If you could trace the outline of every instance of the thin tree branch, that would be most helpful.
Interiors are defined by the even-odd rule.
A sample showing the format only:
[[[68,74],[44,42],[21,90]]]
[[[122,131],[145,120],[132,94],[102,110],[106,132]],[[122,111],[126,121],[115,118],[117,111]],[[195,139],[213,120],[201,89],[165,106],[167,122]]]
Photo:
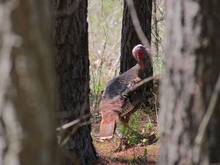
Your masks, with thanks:
[[[146,83],[150,81],[160,77],[160,75],[158,75],[154,76],[148,77],[139,82],[130,88],[129,88],[122,93],[122,96],[125,96],[129,94],[129,93],[134,91],[141,86]]]
[[[151,55],[152,51],[151,53],[151,48],[150,43],[144,33],[141,27],[140,22],[137,15],[136,9],[135,9],[133,0],[126,0],[128,8],[130,12],[131,18],[136,32],[140,40],[147,50],[149,54],[150,53]]]
[[[195,139],[195,144],[200,145],[204,137],[205,132],[207,128],[209,122],[214,112],[216,104],[218,99],[220,88],[220,76],[219,76],[217,81],[213,92],[209,103],[207,111],[200,125],[198,130],[199,130],[197,135]]]
[[[70,133],[66,134],[68,135],[66,136],[60,140],[59,145],[62,146],[63,146],[68,142],[72,135],[74,135],[74,134],[80,127],[91,124],[91,121],[84,121],[86,122],[81,122],[75,125]]]
[[[129,88],[122,93],[122,96],[126,98],[127,95],[130,95],[128,94],[134,91],[141,86],[148,82],[160,77],[160,75],[155,75],[157,76],[153,76],[146,78],[143,80],[139,82],[133,86]],[[135,108],[138,104],[138,102],[133,103],[133,106],[128,99],[127,101],[126,99],[126,104],[125,104],[126,106],[122,108],[124,109],[122,113],[121,112],[120,117],[122,117],[122,118],[134,110],[134,106]]]
[[[88,115],[85,115],[79,118],[65,124],[57,128],[56,127],[56,131],[62,131],[73,126],[74,126],[79,123],[83,121],[81,120],[84,120],[90,117],[90,114],[86,114]]]

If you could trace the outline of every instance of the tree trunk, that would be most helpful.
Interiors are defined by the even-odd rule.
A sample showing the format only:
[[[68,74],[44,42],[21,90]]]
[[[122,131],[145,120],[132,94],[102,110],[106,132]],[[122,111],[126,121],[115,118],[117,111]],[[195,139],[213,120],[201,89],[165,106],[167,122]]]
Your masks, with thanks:
[[[54,93],[54,80],[51,59],[51,51],[49,43],[48,28],[49,17],[48,8],[48,3],[42,0],[32,1],[25,0],[20,3],[16,0],[0,1],[0,72],[0,121],[0,130],[1,134],[0,139],[0,165],[16,165],[18,164],[27,165],[31,164],[36,165],[49,165],[55,162],[54,157],[56,149],[56,137],[55,132],[54,113],[53,111],[55,106]]]
[[[179,1],[171,0],[167,2],[167,14],[166,23],[167,27],[166,50],[166,62],[165,73],[163,77],[161,91],[162,95],[161,102],[160,125],[161,133],[161,141],[160,164],[209,164],[209,161],[213,162],[219,161],[220,147],[220,134],[217,127],[220,125],[220,117],[219,92],[217,101],[214,105],[214,113],[211,119],[209,129],[210,134],[208,136],[206,127],[203,127],[205,134],[201,134],[203,119],[207,116],[207,112],[210,108],[210,103],[219,74],[220,58],[219,54],[220,50],[220,34],[219,30],[220,26],[218,21],[220,18],[220,1],[205,1],[183,0]],[[201,143],[197,140],[203,136]]]
[[[132,22],[128,7],[126,1],[127,0],[124,0],[124,4],[123,17],[122,23],[121,42],[121,49],[120,68],[120,73],[122,73],[126,71],[132,67],[136,64],[136,60],[132,57],[132,50],[134,46],[141,43],[135,31],[135,29]],[[142,29],[148,40],[151,41],[151,24],[152,6],[152,0],[144,0],[140,1],[138,0],[134,0],[134,6],[136,10]],[[149,66],[149,70],[153,71],[152,70],[152,66]],[[149,75],[150,76],[153,74]]]
[[[134,27],[133,24],[130,14],[129,8],[127,4],[126,0],[124,0],[123,20],[122,23],[121,42],[121,46],[120,67],[120,74],[126,71],[135,65],[138,62],[133,58],[132,54],[132,50],[134,46],[141,43],[139,38],[138,37]],[[152,0],[144,0],[140,1],[138,0],[134,0],[134,6],[136,10],[138,18],[140,22],[140,25],[143,31],[149,42],[151,41],[151,26],[152,6]],[[151,107],[155,107],[152,105],[154,101],[151,101],[153,97],[152,95],[153,85],[153,81],[149,82],[144,86],[143,91],[144,102]],[[153,68],[152,63],[148,63],[150,64],[146,66],[145,77],[149,77],[153,75]],[[153,57],[148,57],[151,58]]]
[[[63,124],[81,117],[85,115],[90,113],[89,108],[89,70],[88,47],[88,34],[87,11],[87,0],[73,1],[75,0],[61,1],[53,0],[52,8],[54,17],[53,30],[54,36],[54,41],[56,49],[56,69],[58,85],[58,93],[59,105],[58,112],[59,110],[60,123]],[[69,131],[70,138],[66,145],[66,149],[71,155],[76,157],[79,159],[78,163],[82,165],[90,165],[96,158],[96,153],[92,143],[92,139],[90,134],[91,128],[90,124],[81,127],[77,129],[75,133],[71,133],[71,128]],[[71,160],[68,160],[66,164],[72,164]]]

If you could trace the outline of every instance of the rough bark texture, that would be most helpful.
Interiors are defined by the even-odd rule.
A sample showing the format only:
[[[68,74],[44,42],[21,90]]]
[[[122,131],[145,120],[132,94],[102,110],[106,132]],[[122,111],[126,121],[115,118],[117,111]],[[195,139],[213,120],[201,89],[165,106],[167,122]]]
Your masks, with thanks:
[[[0,1],[0,75],[1,79],[0,86],[0,130],[1,134],[0,141],[0,165],[19,165],[17,164],[27,165],[31,164],[36,165],[45,165],[54,164],[54,157],[56,149],[56,142],[55,127],[53,111],[55,106],[54,93],[54,72],[52,71],[51,54],[49,43],[48,28],[49,15],[48,10],[48,4],[45,0],[33,1],[23,0],[22,2],[15,0]]]
[[[138,62],[133,58],[132,54],[132,50],[134,46],[141,43],[135,31],[129,11],[129,9],[127,5],[126,0],[124,0],[123,20],[122,23],[121,42],[121,46],[120,67],[120,74],[126,71],[135,65]],[[138,0],[134,0],[134,6],[136,10],[138,18],[139,18],[140,24],[143,31],[148,40],[151,41],[151,26],[152,6],[152,0],[141,0],[143,1]],[[146,99],[145,98],[145,103],[147,103],[147,105],[151,105],[149,98],[153,98],[152,95],[153,84],[154,83],[150,82],[145,85],[143,95]],[[145,77],[149,77],[153,75],[153,68],[152,63],[147,63],[150,64],[146,66]],[[148,57],[151,58],[153,57]],[[152,60],[147,60],[150,61]]]
[[[178,1],[174,0],[170,0],[165,3],[167,3],[167,16],[166,20],[167,24],[166,51],[166,62],[165,73],[162,80],[162,86],[161,91],[162,95],[161,102],[160,125],[161,133],[161,142],[160,163],[161,165],[168,164],[170,165],[175,164],[209,164],[209,161],[219,161],[220,147],[220,134],[217,127],[220,123],[220,111],[219,98],[218,98],[213,117],[211,118],[209,136],[205,134],[204,140],[199,148],[201,148],[201,152],[195,142],[195,137],[199,134],[198,129],[203,118],[206,112],[219,74],[220,58],[219,54],[220,50],[220,34],[219,29],[220,9],[219,11],[220,1],[208,1],[202,0],[198,1],[190,0],[184,0]]]
[[[58,108],[61,124],[63,124],[90,113],[89,108],[89,70],[88,47],[88,34],[87,11],[87,0],[83,0],[77,1],[73,0],[61,1],[54,0],[52,1],[54,20],[53,29],[54,35],[54,39],[56,50],[56,69],[58,85],[58,90],[59,108]],[[71,154],[76,156],[79,160],[79,164],[84,165],[90,165],[96,158],[96,153],[92,143],[92,139],[90,133],[91,129],[89,124],[81,127],[73,134],[72,133],[67,145],[66,143],[66,148]],[[72,164],[73,162],[67,160],[67,164]]]

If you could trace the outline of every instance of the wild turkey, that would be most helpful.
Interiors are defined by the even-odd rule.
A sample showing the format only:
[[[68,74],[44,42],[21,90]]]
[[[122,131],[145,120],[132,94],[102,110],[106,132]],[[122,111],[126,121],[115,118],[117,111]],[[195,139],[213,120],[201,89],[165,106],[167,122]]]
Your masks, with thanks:
[[[100,139],[108,139],[112,138],[115,130],[116,123],[120,120],[128,121],[130,114],[134,112],[139,104],[144,100],[143,91],[143,86],[133,92],[127,96],[123,96],[123,93],[138,82],[147,77],[146,73],[149,73],[146,66],[152,66],[150,57],[143,45],[139,44],[133,48],[132,53],[133,57],[137,60],[137,64],[127,71],[115,78],[109,81],[105,90],[103,93],[99,108],[102,118],[100,126]]]

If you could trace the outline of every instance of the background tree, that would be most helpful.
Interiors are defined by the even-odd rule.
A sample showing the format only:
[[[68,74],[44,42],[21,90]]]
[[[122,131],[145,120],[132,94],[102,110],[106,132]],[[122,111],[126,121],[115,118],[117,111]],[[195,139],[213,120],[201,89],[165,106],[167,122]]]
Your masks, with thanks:
[[[130,14],[129,8],[127,4],[126,0],[124,0],[123,20],[122,21],[121,41],[121,49],[120,68],[120,73],[122,73],[126,71],[135,65],[136,63],[135,59],[132,56],[132,50],[134,46],[141,43],[140,39],[138,37],[134,27],[133,24]],[[145,0],[141,1],[137,0],[133,0],[134,6],[136,10],[138,18],[140,22],[141,27],[145,35],[149,41],[150,43],[151,39],[151,26],[152,6],[152,0]],[[150,69],[152,73],[152,66],[149,66],[149,71]]]
[[[31,1],[25,0],[20,3],[16,0],[0,1],[0,72],[0,131],[0,165],[13,165],[18,164],[27,165],[31,164],[36,165],[45,165],[54,164],[54,157],[56,148],[55,137],[54,116],[53,111],[55,106],[54,93],[54,81],[51,58],[51,51],[49,43],[48,28],[49,17],[48,2],[43,0],[35,1]]]
[[[124,0],[124,4],[123,17],[122,23],[121,42],[121,46],[120,67],[120,73],[122,73],[126,71],[132,67],[136,64],[136,60],[132,57],[132,50],[134,46],[141,43],[141,42],[136,32],[135,26],[133,25],[133,21],[131,15],[131,11],[132,7],[134,8],[137,14],[138,19],[140,23],[141,28],[144,34],[147,38],[149,43],[151,40],[151,27],[152,7],[152,0],[142,0],[144,1],[134,0]],[[151,105],[150,101],[149,103],[149,98],[152,98],[152,94],[153,84],[152,82],[148,82],[144,87],[143,97],[146,98],[146,104]],[[146,72],[145,70],[146,77],[149,77],[153,75],[153,69],[152,62],[150,66],[146,66]],[[129,3],[130,6],[128,6],[128,1]],[[132,2],[133,1],[133,6],[132,4],[131,6]]]
[[[220,58],[219,54],[220,50],[220,35],[219,28],[220,10],[220,1],[196,1],[190,0],[186,1],[182,0],[177,2],[176,0],[171,0],[167,2],[167,14],[166,23],[167,27],[166,50],[166,59],[165,75],[163,75],[161,93],[162,93],[161,104],[160,122],[161,134],[161,141],[160,164],[209,164],[208,161],[215,162],[219,161],[220,147],[220,134],[217,130],[220,123],[220,105],[219,93],[220,83],[219,72]],[[209,131],[207,135],[207,124],[209,122]]]
[[[54,41],[56,49],[56,69],[58,85],[58,95],[59,103],[58,112],[59,110],[60,123],[63,124],[76,119],[84,116],[90,114],[89,107],[89,70],[88,47],[88,35],[87,12],[87,0],[73,1],[75,0],[62,1],[52,0],[52,7],[54,18],[53,28],[54,36]],[[65,146],[67,151],[71,152],[71,156],[76,156],[79,160],[78,164],[85,165],[92,164],[93,161],[96,160],[96,153],[92,143],[92,139],[90,133],[91,129],[89,124],[83,126],[78,129],[73,133],[71,127],[69,130],[69,139]],[[72,164],[70,160],[67,164]],[[88,118],[85,120],[88,121]]]

